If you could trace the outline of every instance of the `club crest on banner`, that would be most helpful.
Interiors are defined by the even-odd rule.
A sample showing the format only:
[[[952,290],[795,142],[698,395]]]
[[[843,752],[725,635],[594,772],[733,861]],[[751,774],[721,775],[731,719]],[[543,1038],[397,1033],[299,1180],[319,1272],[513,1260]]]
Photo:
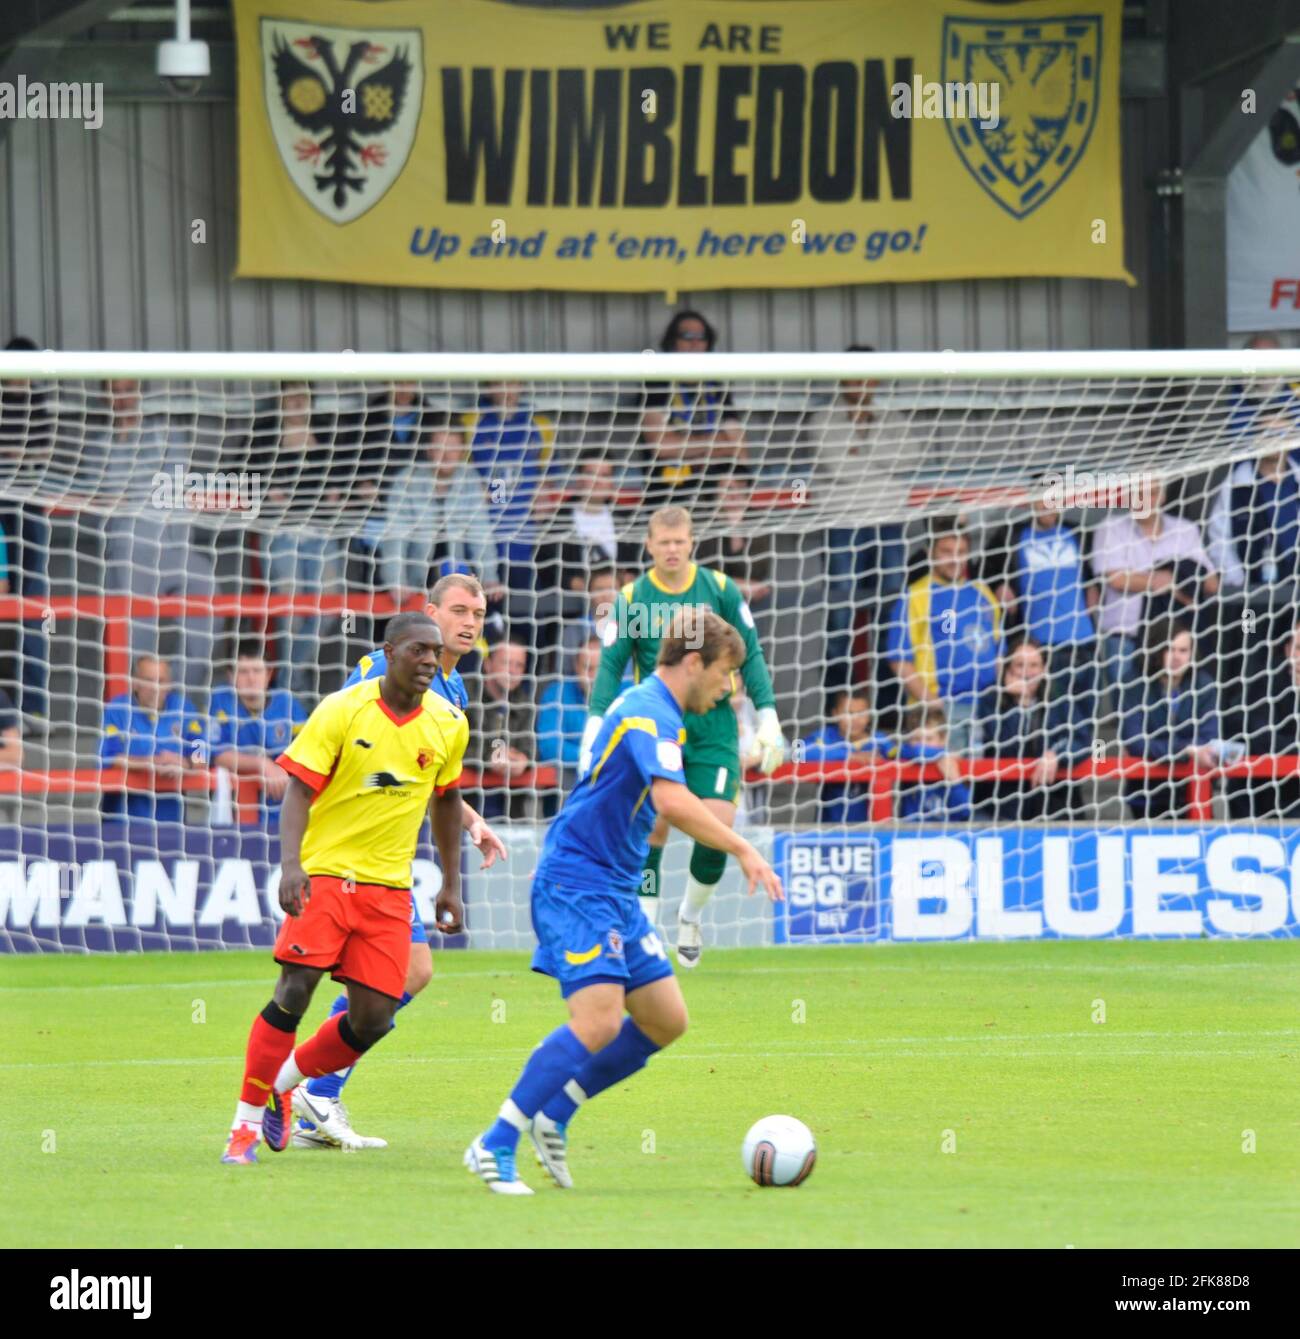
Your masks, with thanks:
[[[379,202],[402,173],[413,144],[422,106],[424,75],[422,37],[420,29],[355,29],[266,18],[259,25],[267,118],[283,165],[300,194],[323,216],[341,225],[355,220]]]
[[[1053,195],[1085,155],[1098,112],[1102,39],[1101,15],[1083,15],[1060,19],[1028,21],[946,18],[943,31],[942,81],[946,84],[998,84],[998,124],[983,126],[975,115],[947,120],[948,133],[962,163],[980,185],[1001,207],[1018,219],[1029,215]]]

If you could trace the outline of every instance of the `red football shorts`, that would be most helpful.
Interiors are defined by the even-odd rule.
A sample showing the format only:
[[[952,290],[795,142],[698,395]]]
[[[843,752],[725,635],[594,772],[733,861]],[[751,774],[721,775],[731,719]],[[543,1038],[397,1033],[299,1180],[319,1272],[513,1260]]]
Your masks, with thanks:
[[[404,994],[411,942],[411,892],[377,885],[351,884],[346,890],[340,877],[312,875],[310,879],[311,896],[300,917],[286,917],[275,940],[274,957],[277,963],[303,965],[329,971],[336,980],[356,983],[397,1000]]]

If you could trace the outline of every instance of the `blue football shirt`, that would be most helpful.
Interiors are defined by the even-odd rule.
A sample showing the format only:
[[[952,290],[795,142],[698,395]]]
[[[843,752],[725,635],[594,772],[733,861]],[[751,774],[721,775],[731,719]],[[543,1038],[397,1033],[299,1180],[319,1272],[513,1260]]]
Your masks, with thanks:
[[[682,754],[685,733],[682,710],[657,673],[613,701],[593,744],[593,767],[569,794],[547,834],[535,876],[566,888],[637,894],[656,816],[649,792],[655,778],[685,783]]]
[[[244,706],[233,686],[227,685],[214,689],[209,706],[209,740],[214,758],[229,749],[252,752],[262,752],[274,758],[285,750],[310,714],[286,689],[270,694],[260,715],[255,715]]]
[[[469,706],[469,696],[462,677],[457,669],[446,675],[440,667],[430,688],[460,710],[467,711]],[[345,689],[365,680],[382,677],[386,670],[386,654],[381,647],[362,656],[344,684]]]
[[[100,767],[104,768],[121,759],[144,761],[166,752],[189,753],[192,758],[207,761],[207,742],[202,718],[180,689],[171,689],[159,713],[146,711],[129,691],[115,697],[105,706],[98,758]],[[104,816],[149,818],[159,822],[182,822],[184,818],[184,798],[179,794],[136,791],[105,791],[100,808]]]
[[[1095,639],[1095,629],[1087,606],[1083,557],[1078,539],[1073,530],[1064,524],[1042,529],[1031,521],[1021,529],[1016,541],[1015,572],[1017,589],[1025,604],[1025,626],[1030,635],[1042,645],[1050,647],[1068,643],[1086,643]]]

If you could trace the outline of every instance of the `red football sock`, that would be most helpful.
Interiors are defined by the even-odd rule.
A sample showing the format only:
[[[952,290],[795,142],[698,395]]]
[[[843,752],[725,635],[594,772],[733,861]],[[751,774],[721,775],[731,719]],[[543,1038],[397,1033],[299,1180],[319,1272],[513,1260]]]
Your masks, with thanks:
[[[347,1023],[345,1012],[326,1019],[314,1036],[297,1048],[294,1054],[294,1062],[300,1072],[307,1077],[320,1077],[355,1064],[365,1051],[352,1044],[356,1039]]]
[[[247,1044],[244,1080],[239,1100],[258,1106],[266,1105],[275,1079],[284,1061],[293,1050],[299,1017],[288,1013],[272,1003],[254,1020]],[[273,1016],[276,1025],[266,1020],[268,1012]]]

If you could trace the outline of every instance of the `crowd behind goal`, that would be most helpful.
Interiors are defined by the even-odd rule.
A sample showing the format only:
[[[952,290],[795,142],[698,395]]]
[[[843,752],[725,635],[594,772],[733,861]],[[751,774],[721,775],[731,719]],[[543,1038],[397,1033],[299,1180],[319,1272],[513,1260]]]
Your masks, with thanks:
[[[818,768],[894,764],[886,813],[901,822],[1205,818],[1205,778],[1216,813],[1239,820],[1300,816],[1300,667],[1300,386],[1230,386],[1220,411],[1229,462],[1164,484],[1153,474],[1131,507],[1083,510],[1042,490],[1006,497],[990,460],[991,486],[952,511],[913,506],[900,480],[907,429],[873,380],[843,380],[785,413],[756,417],[722,383],[648,384],[584,417],[585,437],[556,449],[566,428],[518,382],[496,382],[454,397],[405,381],[341,396],[336,388],[284,381],[224,423],[220,441],[196,444],[192,412],[126,378],[67,392],[38,382],[4,381],[0,431],[0,597],[19,597],[0,644],[0,770],[154,769],[159,785],[80,798],[108,818],[275,825],[278,778],[268,761],[381,633],[390,612],[420,607],[440,578],[473,573],[489,601],[483,636],[461,666],[472,697],[471,801],[488,818],[547,820],[574,781],[590,691],[618,593],[651,563],[644,541],[664,507],[685,509],[698,562],[733,581],[755,615],[772,668],[797,655],[803,669],[785,688],[782,714],[797,735],[788,769],[748,790],[751,818],[785,815],[838,826],[882,817],[867,777],[826,780]],[[205,462],[218,474],[260,481],[251,520],[141,504],[141,483]],[[868,524],[784,525],[802,490],[862,489],[865,480],[886,500]],[[78,610],[72,655],[51,652],[59,633],[37,604],[98,597],[189,602],[176,614]],[[176,774],[224,772],[262,789],[258,804],[219,818],[204,785],[177,790]],[[221,611],[222,595],[342,596],[343,605],[271,616]],[[663,352],[712,352],[719,335],[701,313],[679,311],[658,342]],[[93,642],[94,617],[128,624],[129,675],[113,674]],[[753,707],[736,694],[743,748],[753,737]],[[782,781],[802,777],[800,808]]]

